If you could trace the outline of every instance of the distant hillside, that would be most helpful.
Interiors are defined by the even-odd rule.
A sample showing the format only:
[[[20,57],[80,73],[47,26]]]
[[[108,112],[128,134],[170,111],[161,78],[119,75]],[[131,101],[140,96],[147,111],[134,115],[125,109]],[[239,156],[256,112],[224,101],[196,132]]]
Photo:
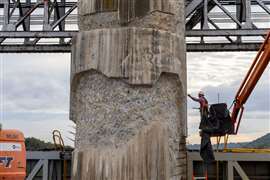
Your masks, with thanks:
[[[228,144],[228,148],[255,148],[257,149],[270,148],[270,133],[267,134],[255,140],[250,142],[238,143],[230,143]],[[35,151],[50,150],[54,150],[55,148],[54,144],[52,143],[43,141],[33,137],[31,137],[25,139],[26,149],[29,151]],[[200,144],[190,144],[192,145],[187,145],[187,148],[190,150],[199,150],[200,148]],[[68,146],[67,145],[66,150],[72,150],[72,148]],[[222,145],[221,143],[220,148],[223,148],[223,144]],[[216,146],[217,145],[213,145],[214,150]],[[211,142],[214,143],[216,142]]]
[[[243,142],[245,143],[231,143],[227,144],[227,148],[244,148],[247,143]],[[200,148],[200,144],[190,144],[192,145],[187,145],[187,148],[190,150],[199,150]],[[224,145],[223,143],[219,145],[219,149],[221,149],[225,146]],[[213,144],[213,149],[216,149],[216,144]],[[213,142],[211,143],[215,143],[217,142]]]
[[[261,149],[270,148],[270,133],[267,134],[251,142],[246,144],[246,145],[243,146],[246,148],[256,148]]]
[[[270,133],[267,134],[255,140],[250,142],[236,143],[230,143],[227,145],[229,149],[230,148],[246,148],[263,149],[270,148]],[[192,145],[187,145],[187,148],[190,150],[199,150],[200,148],[200,144],[190,144]],[[215,142],[211,142],[214,144],[213,146],[214,150],[216,147]],[[220,144],[220,148],[223,148],[224,144]]]

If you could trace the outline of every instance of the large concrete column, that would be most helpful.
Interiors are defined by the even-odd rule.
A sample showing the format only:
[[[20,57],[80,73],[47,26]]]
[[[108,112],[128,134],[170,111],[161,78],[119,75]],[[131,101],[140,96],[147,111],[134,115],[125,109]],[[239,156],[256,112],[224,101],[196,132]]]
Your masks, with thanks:
[[[72,174],[74,180],[173,180],[186,179],[186,151],[185,147],[186,127],[186,68],[184,30],[184,0],[79,0],[79,24],[80,32],[73,40],[71,74],[71,103],[70,117],[77,125],[75,150],[74,154]]]

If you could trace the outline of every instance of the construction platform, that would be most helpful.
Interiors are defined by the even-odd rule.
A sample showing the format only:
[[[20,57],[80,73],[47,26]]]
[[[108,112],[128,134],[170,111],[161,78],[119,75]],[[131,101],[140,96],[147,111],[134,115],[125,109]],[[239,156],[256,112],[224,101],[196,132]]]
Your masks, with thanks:
[[[259,151],[261,152],[220,152],[214,153],[217,161],[212,163],[208,168],[208,180],[269,180],[270,178],[270,152]],[[71,166],[71,152],[64,153],[57,151],[28,151],[27,154],[27,180],[63,180],[63,160],[65,159],[68,165],[67,168],[67,174],[66,179],[69,180],[70,178]],[[188,180],[192,180],[193,177],[203,177],[203,172],[204,166],[201,158],[199,152],[194,151],[188,151]]]

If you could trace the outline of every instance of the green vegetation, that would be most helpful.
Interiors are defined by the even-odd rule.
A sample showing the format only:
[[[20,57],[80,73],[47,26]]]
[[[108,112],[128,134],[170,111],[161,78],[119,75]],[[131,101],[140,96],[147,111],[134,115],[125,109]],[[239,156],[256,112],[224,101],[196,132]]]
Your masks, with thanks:
[[[27,137],[29,138],[25,138],[25,142],[26,150],[29,151],[51,151],[55,150],[55,146],[54,144],[50,142],[46,142],[36,138],[32,137]],[[65,146],[65,151],[72,151],[73,149],[73,148],[69,146]]]
[[[49,150],[54,150],[55,148],[54,144],[50,143],[51,142],[46,142],[33,137],[30,137],[25,139],[26,150],[29,151],[34,151]]]

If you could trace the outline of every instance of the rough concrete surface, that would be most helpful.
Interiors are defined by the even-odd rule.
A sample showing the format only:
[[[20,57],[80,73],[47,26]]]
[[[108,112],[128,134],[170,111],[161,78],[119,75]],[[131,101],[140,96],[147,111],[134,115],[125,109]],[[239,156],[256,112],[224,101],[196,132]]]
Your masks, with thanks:
[[[80,33],[73,39],[71,73],[71,85],[70,118],[77,124],[76,139],[72,174],[74,180],[173,180],[186,179],[186,151],[185,147],[186,125],[186,69],[184,27],[184,0],[79,0],[79,23]]]
[[[148,29],[126,28],[120,28],[118,29],[104,29],[81,32],[74,40],[74,44],[72,50],[72,55],[71,78],[72,82],[71,93],[71,101],[75,101],[74,90],[78,78],[80,73],[88,71],[92,69],[97,70],[108,77],[115,78],[120,78],[129,84],[136,85],[153,85],[158,79],[162,73],[172,73],[177,74],[181,84],[179,87],[182,92],[185,92],[186,86],[186,67],[185,56],[182,52],[186,49],[178,42],[181,42],[181,38],[165,31],[159,31],[147,28]],[[71,111],[70,116],[72,120],[76,121],[73,105],[71,106]]]
[[[185,24],[184,7],[184,0],[118,0],[79,0],[79,30],[84,31],[102,28],[113,28],[127,26],[132,27],[151,28],[155,28],[161,30],[166,30],[177,34],[184,37]]]
[[[119,79],[110,79],[95,71],[91,71],[82,74],[75,91],[76,100],[74,102],[76,117],[77,130],[76,146],[80,149],[86,149],[90,145],[93,147],[113,146],[118,147],[124,145],[145,126],[154,121],[160,121],[167,125],[170,130],[169,134],[172,141],[185,134],[185,121],[181,121],[181,117],[185,117],[185,97],[180,88],[181,85],[176,75],[168,74],[163,74],[155,85],[151,86],[133,86],[126,83]]]
[[[142,128],[125,146],[120,148],[110,147],[88,148],[88,151],[80,151],[77,149],[74,157],[73,170],[73,179],[103,179],[120,180],[124,179],[137,180],[145,180],[158,179],[163,180],[170,179],[177,180],[182,179],[177,175],[180,173],[184,173],[185,169],[185,157],[184,153],[178,155],[178,159],[176,160],[175,154],[169,151],[168,144],[169,140],[166,127],[162,122],[158,121]]]
[[[140,143],[145,138],[143,134],[138,137],[138,134],[142,134],[154,133],[154,128],[147,128],[157,124],[166,131],[166,137],[158,142],[163,146],[166,142],[166,146],[162,147],[165,152],[171,156],[166,157],[166,162],[163,168],[168,168],[168,177],[179,177],[180,173],[185,173],[185,155],[184,140],[180,138],[185,136],[185,121],[181,121],[185,116],[186,98],[180,88],[181,84],[177,75],[169,74],[162,74],[158,81],[152,86],[135,86],[127,84],[120,79],[110,79],[99,73],[94,70],[82,73],[75,90],[76,101],[73,101],[75,110],[77,130],[76,139],[76,153],[91,152],[97,158],[102,155],[94,152],[98,152],[105,156],[107,152],[114,152],[120,156],[114,155],[121,159],[133,154],[122,153],[123,149],[127,149],[132,143],[132,147],[136,146],[147,156],[151,156],[155,150],[156,156],[160,157],[159,150],[152,146],[150,152],[142,149],[144,145]],[[146,143],[151,143],[151,141],[156,141],[155,136],[151,136]],[[127,175],[132,179],[137,179],[137,173]],[[150,167],[152,171],[158,171],[156,166]],[[104,163],[115,163],[113,159],[108,159],[109,162]],[[105,172],[96,171],[97,176],[102,176],[97,172],[104,173]],[[76,174],[76,179],[83,176]],[[151,159],[151,161],[156,161],[159,159]],[[78,166],[74,166],[76,172]],[[92,171],[90,167],[87,171]]]

